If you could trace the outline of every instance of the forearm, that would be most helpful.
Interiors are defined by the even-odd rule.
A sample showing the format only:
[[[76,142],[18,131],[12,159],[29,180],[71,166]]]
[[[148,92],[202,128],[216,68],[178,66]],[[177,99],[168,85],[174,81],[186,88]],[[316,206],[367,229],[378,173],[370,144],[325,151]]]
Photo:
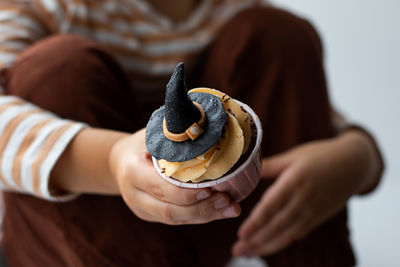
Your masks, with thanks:
[[[240,206],[234,202],[225,194],[220,192],[212,193],[210,189],[205,188],[199,189],[180,188],[160,178],[152,164],[148,153],[144,153],[145,149],[145,129],[140,130],[131,135],[113,131],[87,128],[81,131],[73,140],[62,155],[53,170],[52,177],[55,186],[65,191],[76,193],[90,193],[114,195],[120,195],[130,209],[140,218],[146,221],[175,225],[184,224],[198,224],[231,217],[237,217],[240,213]]]
[[[275,253],[299,239],[303,238],[325,222],[336,220],[340,217],[333,217],[345,208],[348,200],[352,195],[368,192],[378,183],[381,172],[382,163],[379,151],[376,147],[373,139],[363,130],[353,126],[334,138],[316,141],[301,145],[281,154],[263,160],[263,179],[278,177],[277,181],[266,191],[258,204],[240,228],[238,233],[239,241],[234,245],[233,252],[235,256],[256,256],[269,255]]]
[[[76,193],[85,193],[108,194],[112,195],[119,194],[119,190],[117,182],[112,176],[109,165],[109,155],[112,148],[115,143],[122,138],[129,136],[129,134],[120,132],[100,129],[86,128],[77,134],[57,162],[51,174],[51,188],[58,191]]]
[[[351,129],[346,131],[337,137],[338,146],[347,152],[344,160],[348,160],[347,164],[352,163],[352,166],[348,166],[351,171],[350,175],[355,175],[359,177],[359,189],[354,193],[359,194],[368,192],[376,186],[379,181],[381,173],[382,165],[381,159],[379,153],[375,147],[373,142],[369,136],[363,131],[356,129]]]

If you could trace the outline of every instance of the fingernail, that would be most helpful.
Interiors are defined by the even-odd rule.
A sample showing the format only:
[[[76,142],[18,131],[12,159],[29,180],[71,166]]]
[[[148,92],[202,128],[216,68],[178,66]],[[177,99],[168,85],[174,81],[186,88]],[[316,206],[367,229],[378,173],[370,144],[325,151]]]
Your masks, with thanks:
[[[203,200],[209,197],[211,196],[209,195],[211,195],[209,191],[203,190],[204,191],[200,191],[197,195],[197,197],[196,195],[197,200]]]
[[[223,212],[223,216],[228,217],[234,217],[238,216],[238,214],[236,210],[232,207],[230,207],[226,209]]]
[[[229,204],[223,199],[217,199],[214,203],[215,210],[216,209],[220,209],[225,207]]]

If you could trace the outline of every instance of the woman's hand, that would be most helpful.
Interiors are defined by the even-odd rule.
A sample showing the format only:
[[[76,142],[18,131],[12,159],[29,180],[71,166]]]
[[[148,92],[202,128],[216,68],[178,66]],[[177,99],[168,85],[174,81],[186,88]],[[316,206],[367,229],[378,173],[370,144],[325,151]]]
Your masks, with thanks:
[[[231,202],[229,197],[225,194],[221,193],[213,193],[208,189],[188,189],[178,187],[167,182],[160,177],[153,166],[150,155],[146,151],[144,140],[145,133],[144,129],[132,135],[118,141],[114,146],[110,154],[110,168],[112,176],[116,179],[121,194],[124,200],[131,210],[139,217],[144,220],[152,222],[159,222],[172,225],[187,224],[195,224],[206,223],[215,220],[232,217],[237,217],[240,213],[240,207],[236,202]]]
[[[305,236],[311,231],[343,208],[348,200],[353,194],[362,192],[371,186],[374,182],[374,177],[377,167],[375,156],[371,143],[362,132],[353,130],[345,133],[341,136],[330,140],[318,141],[299,146],[283,154],[263,160],[262,178],[266,179],[278,177],[277,181],[265,192],[260,202],[256,205],[251,214],[241,226],[238,233],[239,239],[233,247],[233,254],[237,256],[265,256],[277,252],[289,245],[296,240]]]

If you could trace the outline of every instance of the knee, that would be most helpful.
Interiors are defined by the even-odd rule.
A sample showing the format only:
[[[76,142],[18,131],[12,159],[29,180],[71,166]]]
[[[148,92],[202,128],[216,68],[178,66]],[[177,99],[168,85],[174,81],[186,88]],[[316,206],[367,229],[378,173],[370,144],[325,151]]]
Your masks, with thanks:
[[[89,41],[80,37],[72,35],[57,35],[42,40],[34,44],[22,53],[19,56],[10,69],[6,73],[6,89],[8,94],[17,95],[21,97],[34,102],[34,98],[45,93],[52,93],[42,89],[48,88],[50,83],[64,83],[74,77],[74,73],[84,73],[91,69],[87,66],[91,64],[90,57],[86,50],[90,45]]]
[[[268,53],[268,59],[279,58],[279,60],[301,56],[308,56],[312,55],[322,57],[322,48],[320,39],[316,31],[308,21],[283,10],[274,8],[263,8],[257,7],[244,10],[236,15],[230,22],[226,24],[221,33],[220,38],[232,43],[232,40],[237,45],[236,50],[240,50],[246,52],[256,50],[260,59]]]
[[[22,53],[13,65],[6,73],[5,81],[6,93],[18,96],[45,109],[65,118],[84,121],[94,125],[100,125],[106,120],[111,121],[116,118],[125,118],[130,112],[129,102],[132,98],[129,84],[124,73],[115,60],[110,55],[97,45],[81,37],[70,35],[58,35],[38,42]],[[105,114],[105,110],[113,111],[103,116],[98,114]]]
[[[36,68],[45,69],[62,65],[78,65],[85,62],[88,55],[87,50],[92,44],[89,40],[79,36],[70,34],[66,35],[56,35],[43,39],[32,45],[18,56],[17,60],[14,63],[10,71],[13,75],[14,74],[24,68]]]
[[[19,56],[15,64],[16,65],[20,64],[24,61],[31,60],[45,60],[52,59],[51,62],[59,61],[72,60],[77,57],[75,55],[81,56],[84,52],[87,47],[91,46],[92,43],[88,40],[80,36],[71,34],[61,34],[59,35],[54,35],[41,40],[33,44]]]
[[[6,72],[5,79],[6,93],[16,95],[45,109],[51,111],[67,118],[77,118],[80,112],[93,108],[92,103],[94,98],[103,103],[110,103],[110,98],[128,95],[129,84],[122,70],[112,57],[99,46],[84,38],[72,35],[58,35],[38,42],[30,47],[20,55],[11,68]]]

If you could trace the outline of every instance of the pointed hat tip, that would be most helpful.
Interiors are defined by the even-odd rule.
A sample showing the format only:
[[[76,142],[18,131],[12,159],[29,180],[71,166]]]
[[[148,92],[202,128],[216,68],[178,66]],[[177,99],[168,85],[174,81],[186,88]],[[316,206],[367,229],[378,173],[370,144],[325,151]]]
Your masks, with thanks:
[[[184,85],[182,86],[186,88],[184,80],[184,64],[183,62],[179,62],[175,67],[169,81],[167,85],[167,91],[172,89],[175,90],[178,88],[175,88],[180,86],[178,84]]]
[[[181,62],[179,63],[175,66],[172,76],[171,74],[171,79],[170,79],[171,81],[175,80],[179,77],[184,77],[184,64],[185,63]]]
[[[186,87],[185,83],[184,72],[184,63],[182,62],[177,64],[172,75],[170,80],[167,85],[166,91],[165,104],[165,114],[166,124],[169,131],[173,133],[180,133],[185,132],[187,128],[195,122],[199,121],[201,114],[199,110],[193,103],[189,98]]]
[[[184,62],[180,62],[175,66],[175,70],[183,70],[184,68]]]

